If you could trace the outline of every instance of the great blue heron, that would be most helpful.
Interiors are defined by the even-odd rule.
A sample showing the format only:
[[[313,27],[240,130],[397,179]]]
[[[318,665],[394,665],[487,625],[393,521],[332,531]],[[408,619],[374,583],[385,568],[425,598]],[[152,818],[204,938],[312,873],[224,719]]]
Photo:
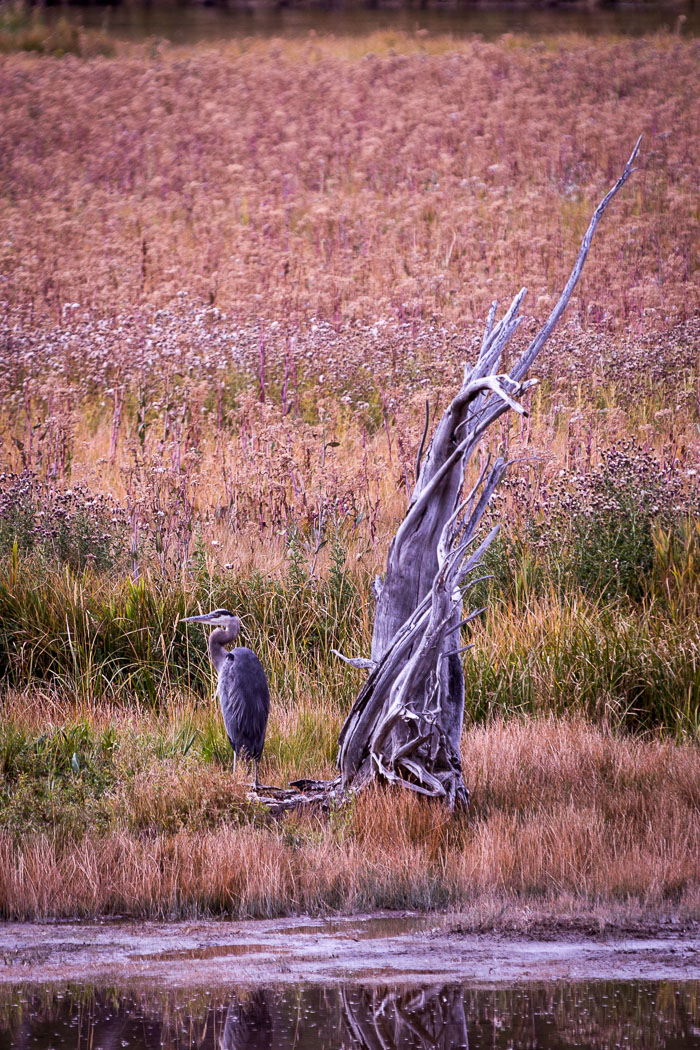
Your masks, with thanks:
[[[223,647],[234,642],[241,631],[241,620],[226,609],[217,609],[207,614],[185,618],[183,622],[195,622],[218,627],[210,635],[208,641],[209,654],[218,676],[217,692],[229,741],[234,753],[234,772],[237,755],[241,754],[254,762],[254,790],[258,790],[258,763],[262,754],[269,711],[269,690],[265,674],[259,659],[248,647],[237,647],[231,652]]]

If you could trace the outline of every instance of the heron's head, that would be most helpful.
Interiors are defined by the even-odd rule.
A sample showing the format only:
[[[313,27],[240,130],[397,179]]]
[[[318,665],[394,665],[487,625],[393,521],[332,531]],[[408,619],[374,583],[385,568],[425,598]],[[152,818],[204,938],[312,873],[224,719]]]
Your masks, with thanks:
[[[241,619],[227,610],[220,608],[206,614],[184,618],[182,618],[182,622],[193,622],[200,623],[211,626],[218,626],[227,628],[234,631],[236,636],[240,632],[241,626]]]

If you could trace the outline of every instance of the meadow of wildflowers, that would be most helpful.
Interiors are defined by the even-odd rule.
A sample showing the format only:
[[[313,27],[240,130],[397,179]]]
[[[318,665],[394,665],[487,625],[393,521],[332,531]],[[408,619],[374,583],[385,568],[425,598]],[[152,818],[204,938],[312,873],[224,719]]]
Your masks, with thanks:
[[[0,59],[0,609],[0,914],[11,916],[112,912],[159,915],[222,911],[239,915],[384,906],[452,906],[545,898],[560,910],[624,900],[629,908],[697,914],[700,655],[698,208],[697,191],[699,43],[668,35],[637,39],[466,40],[387,33],[364,39],[248,40],[219,47],[119,46],[114,57],[8,55]],[[334,660],[330,649],[366,655],[373,621],[370,589],[409,494],[426,405],[434,421],[479,342],[489,303],[529,286],[522,337],[546,316],[569,271],[590,214],[643,132],[641,167],[607,212],[566,318],[539,363],[526,418],[500,424],[481,450],[505,453],[515,461],[491,512],[504,525],[478,597],[489,605],[466,657],[465,779],[474,792],[473,820],[460,827],[412,800],[359,799],[343,813],[271,824],[246,800],[243,770],[231,777],[201,632],[185,631],[178,618],[208,604],[235,607],[269,674],[273,694],[265,779],[332,773],[336,736],[362,676]]]

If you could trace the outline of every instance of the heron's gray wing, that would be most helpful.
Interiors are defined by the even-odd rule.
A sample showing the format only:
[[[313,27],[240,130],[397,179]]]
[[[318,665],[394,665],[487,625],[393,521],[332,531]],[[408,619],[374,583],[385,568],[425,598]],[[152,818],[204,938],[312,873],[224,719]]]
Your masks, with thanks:
[[[218,691],[225,727],[234,751],[243,753],[250,758],[259,759],[262,753],[269,710],[269,691],[267,681],[260,661],[250,649],[239,647],[228,654],[220,673]]]

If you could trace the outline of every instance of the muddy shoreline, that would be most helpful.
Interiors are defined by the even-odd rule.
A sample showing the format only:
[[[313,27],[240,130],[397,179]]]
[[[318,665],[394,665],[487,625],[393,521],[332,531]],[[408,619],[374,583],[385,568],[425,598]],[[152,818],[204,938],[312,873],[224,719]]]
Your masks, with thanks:
[[[167,923],[108,920],[97,922],[6,923],[0,926],[0,983],[66,982],[164,984],[175,987],[235,985],[239,987],[299,983],[332,985],[349,982],[415,984],[439,977],[489,985],[522,981],[616,980],[700,980],[700,937],[696,926],[674,929],[672,923],[617,931],[595,936],[561,926],[534,929],[529,935],[463,932],[456,917],[391,914],[328,919],[295,918],[236,922],[210,921]]]

